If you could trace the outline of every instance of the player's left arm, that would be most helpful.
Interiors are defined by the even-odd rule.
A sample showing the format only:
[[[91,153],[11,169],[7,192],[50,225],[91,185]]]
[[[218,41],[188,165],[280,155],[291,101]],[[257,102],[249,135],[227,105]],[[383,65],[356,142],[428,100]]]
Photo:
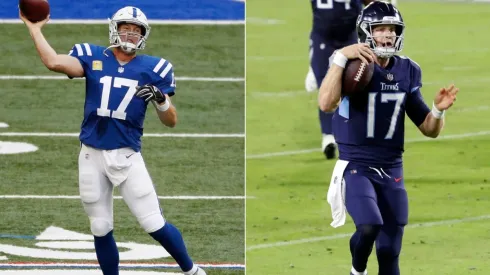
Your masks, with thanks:
[[[168,127],[172,128],[176,126],[177,120],[177,112],[175,106],[172,104],[169,96],[165,94],[166,95],[164,95],[166,99],[164,103],[159,103],[155,101],[152,101],[152,102],[156,109],[157,114],[161,122]],[[168,104],[168,108],[165,107],[165,104]]]
[[[411,80],[410,91],[408,94],[405,108],[408,116],[425,136],[435,138],[439,135],[444,125],[444,112],[451,107],[456,99],[456,94],[460,90],[453,85],[447,88],[441,88],[434,98],[431,111],[424,101],[421,94],[420,89],[422,86],[422,72],[420,66],[414,61],[410,60],[411,64],[410,68]]]
[[[175,94],[176,85],[173,67],[171,63],[162,59],[162,65],[155,67],[157,72],[154,77],[151,83],[141,87],[137,87],[136,96],[143,98],[147,102],[151,101],[155,107],[158,117],[163,124],[169,127],[175,127],[177,122],[177,112],[175,107],[169,98]],[[159,70],[163,70],[161,74]]]
[[[175,108],[171,102],[170,96],[166,94],[156,86],[151,84],[136,87],[136,91],[135,96],[142,98],[147,102],[151,101],[155,108],[158,116],[161,122],[165,125],[172,128],[176,126],[177,120],[177,113]]]
[[[452,84],[447,88],[441,88],[434,98],[433,105],[431,112],[427,115],[423,123],[419,127],[420,131],[426,136],[434,138],[438,136],[442,129],[444,125],[444,117],[445,111],[453,105],[456,100],[456,96],[459,90],[459,89]]]
[[[456,99],[456,95],[459,89],[452,85],[448,88],[441,88],[437,94],[433,102],[432,110],[431,111],[422,98],[419,88],[417,87],[411,91],[407,98],[406,107],[407,114],[410,118],[418,127],[422,134],[428,137],[435,138],[439,135],[444,125],[444,112],[451,107]]]

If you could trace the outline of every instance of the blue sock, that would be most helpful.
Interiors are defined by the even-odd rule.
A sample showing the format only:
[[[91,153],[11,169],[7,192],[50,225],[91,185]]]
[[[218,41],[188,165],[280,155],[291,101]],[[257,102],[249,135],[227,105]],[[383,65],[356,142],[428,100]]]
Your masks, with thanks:
[[[327,113],[322,111],[319,109],[319,118],[321,126],[322,134],[331,134],[333,133],[332,128],[332,123],[333,113],[331,112]]]
[[[193,263],[187,252],[187,250],[181,234],[177,228],[170,223],[166,222],[164,226],[160,229],[150,234],[153,238],[161,244],[166,250],[176,261],[184,272],[190,271],[193,267]]]
[[[96,253],[99,264],[102,271],[104,275],[119,275],[119,254],[117,246],[113,236],[113,231],[110,231],[106,236],[100,237],[94,236],[94,240]]]

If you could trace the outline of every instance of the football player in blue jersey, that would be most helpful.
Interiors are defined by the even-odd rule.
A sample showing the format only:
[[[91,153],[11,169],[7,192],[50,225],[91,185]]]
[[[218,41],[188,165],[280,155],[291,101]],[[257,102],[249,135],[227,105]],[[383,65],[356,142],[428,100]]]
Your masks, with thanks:
[[[324,111],[335,111],[333,119],[333,130],[339,149],[339,159],[335,166],[327,195],[328,202],[331,206],[333,221],[331,225],[337,227],[344,224],[347,210],[357,228],[350,240],[350,249],[352,257],[351,275],[367,274],[367,265],[368,259],[375,243],[380,275],[400,275],[399,262],[404,227],[408,222],[408,200],[403,178],[402,154],[404,149],[405,112],[424,136],[436,138],[443,128],[445,111],[451,107],[455,101],[459,89],[452,85],[437,92],[432,104],[432,110],[425,104],[420,91],[422,84],[421,67],[409,58],[397,55],[403,47],[405,25],[400,13],[391,3],[375,1],[364,8],[357,21],[357,29],[360,43],[342,48],[334,54],[331,66],[320,88],[319,97],[319,106]],[[347,60],[359,58],[365,62],[374,62],[374,71],[372,79],[364,93],[351,96],[342,96],[342,76]]]
[[[308,92],[312,92],[317,90],[326,74],[329,67],[329,58],[335,50],[357,43],[356,20],[362,9],[362,5],[368,5],[372,0],[310,0],[313,16],[312,25],[312,29],[310,33],[310,50],[309,54],[310,60],[310,65],[305,82],[305,87]],[[322,138],[321,149],[327,159],[333,159],[336,155],[336,144],[332,132],[332,112],[324,112],[319,109],[319,117],[322,134]]]
[[[172,104],[170,98],[175,92],[176,84],[171,62],[164,59],[145,55],[137,55],[136,52],[144,48],[150,33],[150,27],[144,13],[136,7],[126,7],[117,11],[111,19],[109,25],[110,47],[103,47],[86,43],[75,44],[68,55],[57,54],[44,37],[40,29],[49,19],[36,23],[29,22],[21,13],[20,16],[27,26],[43,63],[49,70],[65,74],[70,78],[85,77],[86,83],[84,114],[80,135],[81,149],[79,156],[79,190],[84,209],[89,218],[91,231],[94,236],[95,249],[99,264],[104,275],[119,275],[119,254],[113,235],[113,188],[119,187],[123,199],[144,230],[163,246],[176,261],[184,273],[190,275],[206,275],[205,271],[193,263],[189,256],[181,234],[177,228],[165,220],[162,214],[157,195],[140,152],[143,123],[148,103],[152,103],[161,122],[168,127],[174,127],[177,121],[176,109]]]

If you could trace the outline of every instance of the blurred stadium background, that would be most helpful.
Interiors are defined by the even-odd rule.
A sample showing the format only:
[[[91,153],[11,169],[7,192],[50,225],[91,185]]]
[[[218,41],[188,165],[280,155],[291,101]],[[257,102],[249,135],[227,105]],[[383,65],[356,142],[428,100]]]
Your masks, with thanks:
[[[152,28],[147,47],[142,53],[164,57],[173,63],[178,87],[174,101],[179,112],[179,125],[173,129],[167,129],[160,124],[152,108],[148,108],[142,152],[157,189],[166,218],[181,229],[191,255],[196,262],[206,267],[210,274],[244,274],[244,126],[244,1],[222,0],[176,0],[162,1],[140,0],[80,1],[50,0],[52,21],[43,28],[45,36],[58,53],[67,53],[75,43],[90,43],[108,45],[108,18],[118,9],[128,5],[138,6],[146,13]],[[0,28],[5,38],[0,59],[0,274],[98,274],[88,220],[78,199],[78,134],[82,118],[85,85],[83,80],[69,80],[64,76],[51,73],[42,65],[26,27],[18,19],[17,0],[0,1]],[[156,270],[168,272],[159,274],[177,274],[175,262],[141,229],[120,198],[115,201],[115,236],[121,251],[122,274],[151,274]]]

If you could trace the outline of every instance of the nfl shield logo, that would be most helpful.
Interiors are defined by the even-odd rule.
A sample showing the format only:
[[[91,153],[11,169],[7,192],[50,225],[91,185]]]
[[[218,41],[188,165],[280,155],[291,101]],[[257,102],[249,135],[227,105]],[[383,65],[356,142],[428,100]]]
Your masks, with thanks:
[[[123,73],[124,72],[124,68],[123,67],[119,67],[118,70],[119,73]]]
[[[390,73],[389,72],[386,76],[386,79],[389,81],[393,81],[394,77],[394,75]]]

